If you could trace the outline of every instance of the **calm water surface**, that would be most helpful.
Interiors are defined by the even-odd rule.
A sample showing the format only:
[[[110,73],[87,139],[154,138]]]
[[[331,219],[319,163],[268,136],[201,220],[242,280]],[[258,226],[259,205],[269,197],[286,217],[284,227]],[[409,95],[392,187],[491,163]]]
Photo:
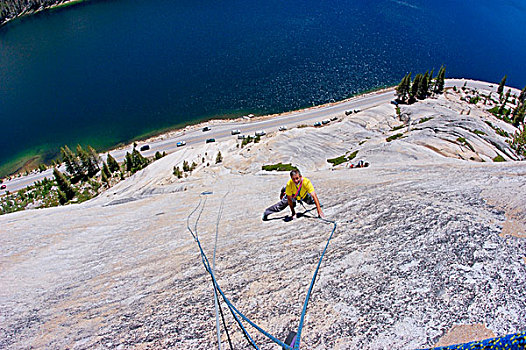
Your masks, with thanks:
[[[526,6],[524,1],[502,1],[346,0],[322,1],[306,0],[226,1],[132,0],[93,0],[83,4],[64,9],[46,12],[14,22],[0,28],[0,119],[3,135],[0,141],[0,173],[12,169],[15,162],[37,154],[53,157],[61,145],[89,144],[101,149],[164,129],[207,118],[279,112],[341,99],[366,90],[397,83],[406,72],[421,72],[447,64],[447,76],[473,78],[497,82],[507,73],[509,85],[521,88],[526,84],[526,46],[524,42],[526,31]]]

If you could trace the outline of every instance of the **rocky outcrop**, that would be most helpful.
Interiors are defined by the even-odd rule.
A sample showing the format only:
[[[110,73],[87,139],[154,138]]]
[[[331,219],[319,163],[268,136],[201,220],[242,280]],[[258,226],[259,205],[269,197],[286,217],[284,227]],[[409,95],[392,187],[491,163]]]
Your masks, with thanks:
[[[187,225],[197,232],[210,259],[216,246],[216,276],[226,295],[251,319],[283,340],[297,326],[308,285],[332,226],[308,215],[291,222],[282,221],[285,214],[272,216],[267,223],[260,220],[264,209],[278,200],[279,190],[289,176],[285,173],[260,171],[263,164],[293,161],[313,181],[327,217],[339,223],[327,252],[309,304],[302,342],[307,349],[406,349],[432,346],[451,330],[463,325],[478,325],[496,337],[526,329],[526,243],[522,225],[526,225],[526,166],[522,161],[490,162],[496,153],[513,160],[513,153],[491,129],[483,129],[486,119],[495,125],[500,122],[484,111],[470,113],[469,119],[454,110],[463,103],[452,95],[401,108],[414,121],[433,116],[423,123],[402,124],[390,104],[346,117],[321,129],[305,128],[285,131],[239,149],[234,140],[185,149],[163,158],[89,202],[78,205],[14,213],[0,216],[0,348],[156,348],[207,349],[216,347],[213,289]],[[354,150],[371,164],[368,168],[350,169],[344,164],[334,167],[325,160]],[[178,180],[170,173],[174,165],[208,156],[189,177]],[[235,349],[248,348],[246,340],[223,304],[226,320]],[[277,348],[251,327],[247,327],[262,350]],[[220,149],[224,163],[205,166]],[[401,131],[404,137],[387,143],[386,137]],[[204,211],[188,217],[201,201]],[[475,149],[455,142],[461,136]],[[504,225],[511,220],[517,223],[503,232]],[[491,146],[497,142],[505,151]],[[224,206],[216,228],[223,198]],[[227,347],[225,330],[221,339]],[[406,128],[392,131],[399,124]],[[486,134],[472,133],[474,128]]]

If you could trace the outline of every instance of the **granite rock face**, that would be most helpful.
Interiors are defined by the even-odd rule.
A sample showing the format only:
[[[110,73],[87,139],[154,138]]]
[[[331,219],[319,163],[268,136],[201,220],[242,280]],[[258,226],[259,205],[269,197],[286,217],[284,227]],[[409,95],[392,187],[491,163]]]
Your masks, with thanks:
[[[455,325],[483,324],[498,336],[526,329],[526,195],[526,166],[523,162],[489,163],[496,153],[513,160],[515,156],[491,129],[484,129],[488,142],[469,130],[482,128],[492,117],[482,110],[470,112],[471,119],[454,111],[463,104],[453,95],[402,108],[413,121],[433,115],[427,122],[413,124],[405,138],[389,142],[385,140],[401,122],[390,105],[367,110],[320,129],[306,128],[289,130],[239,150],[234,140],[177,152],[158,161],[90,202],[58,208],[18,212],[0,217],[0,348],[30,348],[117,349],[144,348],[208,349],[217,347],[212,286],[187,225],[198,232],[204,250],[211,260],[216,246],[216,273],[220,286],[238,309],[281,340],[297,327],[307,288],[332,226],[313,217],[313,211],[291,222],[282,221],[288,210],[270,217],[268,222],[260,221],[263,210],[278,200],[279,190],[289,177],[286,173],[262,173],[261,165],[283,161],[296,163],[312,181],[323,204],[326,217],[337,222],[337,229],[327,252],[309,304],[302,340],[305,349],[405,349],[432,346]],[[213,159],[219,149],[225,158],[223,164],[207,166],[203,163],[186,179],[176,180],[170,169],[184,160]],[[369,168],[351,169],[344,165],[333,167],[325,160],[358,149],[358,157],[372,163]],[[246,349],[248,344],[223,303],[227,324],[235,349]],[[247,327],[262,350],[277,347],[252,328]],[[445,139],[465,136],[476,151]],[[487,162],[468,161],[472,153]],[[226,333],[222,331],[223,346],[227,346]],[[202,191],[214,192],[203,197]]]

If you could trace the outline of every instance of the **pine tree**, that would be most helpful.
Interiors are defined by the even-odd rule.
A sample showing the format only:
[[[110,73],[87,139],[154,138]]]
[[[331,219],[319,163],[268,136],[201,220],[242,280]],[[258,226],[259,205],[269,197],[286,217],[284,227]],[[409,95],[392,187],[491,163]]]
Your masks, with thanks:
[[[445,66],[441,66],[440,70],[439,71],[435,80],[435,84],[434,91],[436,93],[442,93],[444,89],[445,79],[445,70],[446,70]]]
[[[125,158],[126,170],[127,171],[131,172],[133,167],[133,163],[131,155],[129,152],[126,152]]]
[[[80,171],[81,173],[81,165],[79,161],[77,156],[71,151],[67,145],[65,145],[65,146],[61,148],[61,152],[62,160],[66,167],[67,172],[71,175],[76,176]]]
[[[423,76],[421,74],[417,74],[414,79],[410,90],[409,96],[409,100],[412,101],[414,100],[416,96],[418,91],[418,87]]]
[[[119,164],[117,162],[111,155],[111,154],[108,153],[107,159],[107,163],[109,170],[113,173],[120,170]]]
[[[174,166],[173,169],[173,174],[179,178],[179,179],[182,178],[183,174],[183,173],[179,168],[178,166]]]
[[[396,91],[398,96],[398,100],[403,101],[407,99],[409,93],[409,89],[411,77],[411,73],[408,73],[407,75],[403,77],[399,85],[397,86]]]
[[[514,116],[512,122],[515,127],[517,127],[521,126],[519,125],[524,123],[525,116],[526,112],[526,104],[522,104],[522,106],[521,107],[516,109],[517,110],[516,114],[514,111]]]
[[[502,93],[503,93],[507,78],[507,75],[505,75],[502,79],[497,90],[497,92],[502,98]]]
[[[182,168],[184,172],[191,171],[189,164],[185,159],[183,162]]]
[[[149,162],[148,159],[141,155],[139,151],[138,150],[134,148],[132,152],[131,159],[132,157],[132,173],[134,173],[142,169],[147,166]]]
[[[84,150],[80,144],[78,144],[76,149],[77,155],[81,162],[81,172],[77,173],[77,176],[82,177],[83,177],[88,173],[88,169],[90,166],[90,161],[89,154]]]
[[[101,180],[106,183],[110,182],[109,181],[109,178],[107,174],[103,171],[101,173]]]
[[[518,100],[521,101],[518,103],[524,103],[526,99],[526,85],[522,90],[519,96]]]
[[[221,163],[223,159],[223,158],[220,151],[219,151],[216,158],[216,164]]]
[[[88,154],[90,159],[91,165],[93,168],[94,173],[92,174],[95,175],[100,169],[99,164],[101,160],[99,155],[96,150],[92,147],[88,145]]]
[[[421,79],[418,86],[417,91],[417,98],[421,99],[425,99],[427,97],[428,89],[428,73],[426,72],[424,76]]]
[[[105,178],[111,178],[112,175],[107,164],[104,162],[103,161],[103,166],[102,171],[101,173],[107,177]]]
[[[431,89],[431,85],[433,78],[434,70],[433,68],[428,76],[428,85],[429,89]],[[429,93],[431,92],[430,90]]]
[[[74,198],[75,192],[68,179],[56,168],[54,168],[53,173],[60,191],[61,191],[64,195],[63,197],[64,201],[64,203],[60,202],[63,204],[68,201]]]

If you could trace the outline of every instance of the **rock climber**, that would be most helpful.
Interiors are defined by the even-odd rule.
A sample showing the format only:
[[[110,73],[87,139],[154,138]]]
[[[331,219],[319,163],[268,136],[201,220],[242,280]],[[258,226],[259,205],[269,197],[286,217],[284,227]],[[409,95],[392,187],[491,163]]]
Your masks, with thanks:
[[[318,217],[324,217],[319,201],[311,181],[307,178],[303,178],[299,170],[295,169],[290,172],[290,176],[291,178],[281,192],[281,200],[277,203],[267,208],[264,213],[262,219],[263,221],[267,221],[270,214],[279,212],[283,210],[288,206],[291,210],[291,215],[287,220],[292,220],[296,215],[295,208],[297,200],[302,201],[308,204],[315,204],[318,212]]]

